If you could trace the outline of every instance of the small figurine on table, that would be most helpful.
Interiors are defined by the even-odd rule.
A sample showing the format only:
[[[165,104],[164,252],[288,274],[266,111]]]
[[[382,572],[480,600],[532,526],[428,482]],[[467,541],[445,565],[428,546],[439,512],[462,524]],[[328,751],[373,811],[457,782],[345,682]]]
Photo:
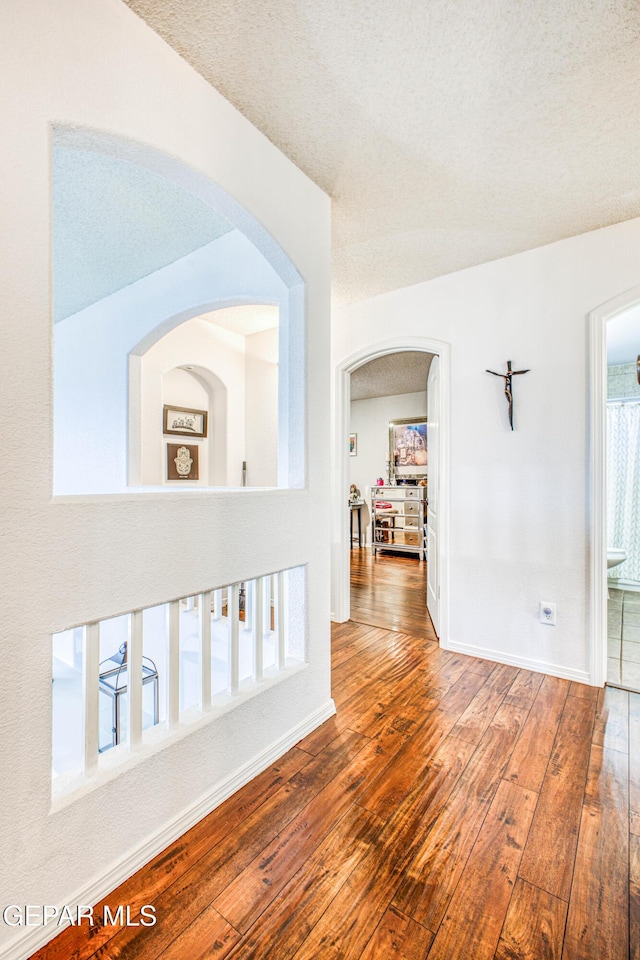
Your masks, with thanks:
[[[361,495],[359,490],[355,484],[352,484],[350,488],[350,496],[349,498],[351,503],[355,503],[361,501]]]

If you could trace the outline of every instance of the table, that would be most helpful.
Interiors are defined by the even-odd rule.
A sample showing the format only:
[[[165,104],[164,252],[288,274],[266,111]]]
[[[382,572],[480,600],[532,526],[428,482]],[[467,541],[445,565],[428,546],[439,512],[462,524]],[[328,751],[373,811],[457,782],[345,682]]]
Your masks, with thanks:
[[[353,523],[354,511],[357,511],[358,531],[358,543],[359,547],[363,547],[362,538],[362,533],[361,510],[365,503],[364,499],[359,501],[349,501],[350,513],[350,546],[352,549],[354,536],[353,535]]]

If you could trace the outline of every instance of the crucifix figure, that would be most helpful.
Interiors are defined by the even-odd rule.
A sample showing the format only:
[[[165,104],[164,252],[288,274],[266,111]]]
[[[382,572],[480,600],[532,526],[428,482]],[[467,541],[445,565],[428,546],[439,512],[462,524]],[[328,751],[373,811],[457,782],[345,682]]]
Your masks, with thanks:
[[[504,381],[504,391],[508,404],[508,413],[510,426],[512,431],[514,430],[513,417],[513,405],[512,382],[513,376],[523,374],[529,372],[529,369],[517,371],[512,371],[512,363],[509,359],[507,362],[507,372],[503,375],[487,369],[486,372],[502,378]]]

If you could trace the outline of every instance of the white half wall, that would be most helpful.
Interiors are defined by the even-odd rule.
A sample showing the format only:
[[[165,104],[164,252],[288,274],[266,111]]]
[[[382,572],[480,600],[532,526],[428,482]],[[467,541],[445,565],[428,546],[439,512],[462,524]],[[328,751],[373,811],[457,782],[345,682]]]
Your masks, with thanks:
[[[429,337],[451,344],[450,411],[450,647],[589,682],[592,675],[588,645],[590,606],[588,560],[590,545],[587,523],[587,313],[598,305],[640,283],[640,219],[626,222],[333,311],[333,357],[336,367],[358,352],[393,338]],[[516,369],[531,368],[531,372],[514,379],[515,431],[510,431],[502,382],[484,370],[503,371],[509,358]],[[557,603],[558,626],[542,625],[537,617],[540,599]]]
[[[2,887],[6,903],[69,903],[77,891],[91,890],[96,899],[136,865],[130,851],[152,850],[156,837],[169,837],[198,797],[207,798],[198,815],[217,803],[225,784],[237,784],[288,748],[292,739],[331,712],[329,625],[329,422],[329,261],[330,205],[328,198],[120,1],[24,0],[3,21],[2,80],[11,95],[0,102],[4,145],[0,162],[3,217],[0,226],[0,282],[4,412],[0,428],[2,449],[20,454],[0,462],[3,596],[10,598],[0,612],[2,732],[0,766],[7,773],[0,784]],[[51,125],[105,133],[186,184],[212,183],[228,206],[221,212],[232,221],[244,207],[243,233],[253,239],[288,289],[286,336],[297,350],[304,343],[309,363],[299,362],[280,395],[290,407],[295,449],[285,466],[297,489],[176,491],[53,498],[53,364],[51,229]],[[294,566],[306,567],[305,667],[218,718],[60,808],[51,807],[51,634],[64,628]],[[27,932],[0,926],[0,954],[16,957],[36,949],[19,938]],[[190,316],[214,305],[196,302]],[[117,370],[126,386],[126,364]]]
[[[426,390],[422,392],[352,401],[350,405],[351,427],[350,432],[357,434],[357,455],[350,458],[351,484],[356,484],[368,506],[362,508],[362,522],[365,526],[367,543],[371,542],[369,501],[371,488],[379,477],[383,478],[386,484],[387,468],[386,456],[389,450],[389,420],[412,418],[424,419],[426,412]],[[347,499],[350,491],[346,491]]]

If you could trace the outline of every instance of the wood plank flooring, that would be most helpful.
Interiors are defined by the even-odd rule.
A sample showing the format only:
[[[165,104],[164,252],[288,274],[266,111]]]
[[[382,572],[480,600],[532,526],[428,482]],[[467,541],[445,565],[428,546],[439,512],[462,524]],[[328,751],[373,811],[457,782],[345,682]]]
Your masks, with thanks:
[[[426,608],[426,564],[411,554],[379,552],[374,559],[371,549],[354,547],[351,552],[351,619],[361,623],[367,623],[419,637],[424,636],[436,640]]]
[[[365,550],[354,551],[352,610],[364,621],[337,625],[333,631],[333,689],[338,713],[105,899],[111,908],[131,903],[133,919],[143,904],[154,903],[158,922],[154,927],[71,927],[35,955],[40,960],[223,960],[458,960],[640,960],[640,695],[614,689],[600,690],[440,650],[424,607],[424,564],[406,557],[372,561]]]

